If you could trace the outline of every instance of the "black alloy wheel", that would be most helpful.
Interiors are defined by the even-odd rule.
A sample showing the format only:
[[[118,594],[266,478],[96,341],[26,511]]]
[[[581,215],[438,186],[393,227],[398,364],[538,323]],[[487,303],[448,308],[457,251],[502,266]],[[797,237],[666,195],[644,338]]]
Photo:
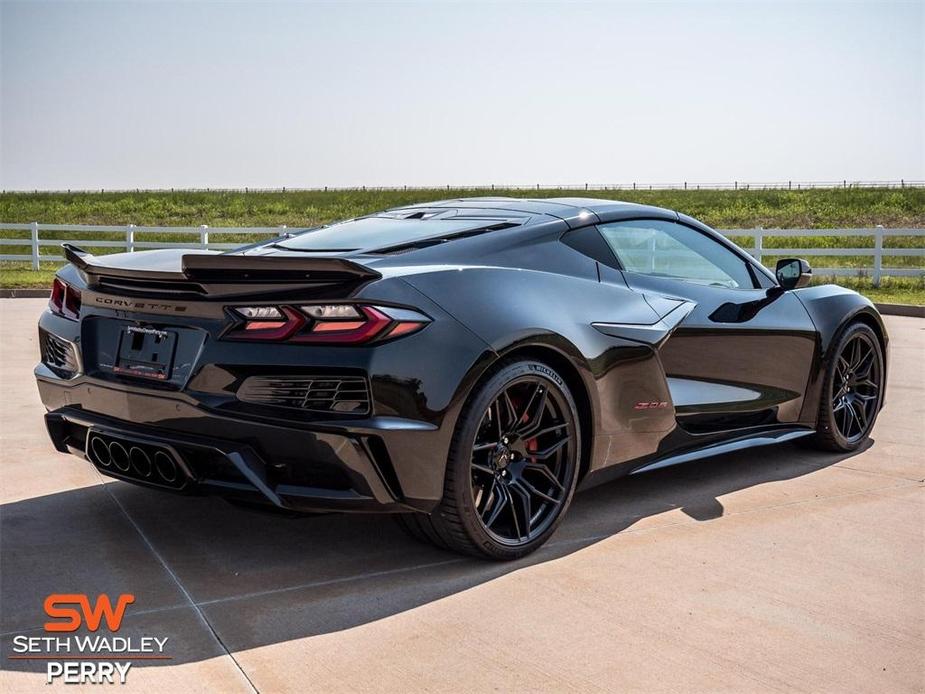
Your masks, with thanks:
[[[437,510],[429,516],[418,514],[399,516],[399,523],[413,535],[447,548],[495,559],[512,559],[532,552],[546,541],[561,520],[571,500],[577,479],[580,456],[580,434],[575,403],[564,381],[553,369],[539,362],[516,361],[504,364],[472,397],[460,417],[448,462],[443,500]]]
[[[562,393],[543,378],[524,376],[507,384],[485,411],[472,449],[470,484],[473,504],[486,532],[500,543],[516,546],[534,539],[543,533],[567,498],[573,465],[570,454],[576,447],[575,428]]]
[[[879,411],[882,397],[884,369],[882,350],[877,336],[868,326],[858,323],[849,327],[842,336],[826,374],[820,411],[816,441],[822,448],[839,451],[854,451],[869,437]]]

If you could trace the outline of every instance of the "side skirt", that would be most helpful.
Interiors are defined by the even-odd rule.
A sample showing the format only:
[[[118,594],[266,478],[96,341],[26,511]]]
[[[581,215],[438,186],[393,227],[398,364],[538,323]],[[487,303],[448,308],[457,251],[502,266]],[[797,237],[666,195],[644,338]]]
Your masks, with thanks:
[[[759,434],[740,439],[715,444],[703,448],[669,456],[650,462],[632,470],[629,474],[636,474],[739,450],[780,443],[814,434],[814,429],[800,428],[796,429],[783,429]]]

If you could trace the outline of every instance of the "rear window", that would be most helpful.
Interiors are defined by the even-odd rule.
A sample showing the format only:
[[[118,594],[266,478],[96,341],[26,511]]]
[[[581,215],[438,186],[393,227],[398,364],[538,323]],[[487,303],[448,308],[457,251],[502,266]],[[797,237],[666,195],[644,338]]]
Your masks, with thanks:
[[[484,228],[500,220],[489,219],[453,219],[399,219],[377,216],[358,219],[335,224],[299,234],[276,245],[284,248],[306,251],[329,251],[369,250],[412,243],[419,240]]]

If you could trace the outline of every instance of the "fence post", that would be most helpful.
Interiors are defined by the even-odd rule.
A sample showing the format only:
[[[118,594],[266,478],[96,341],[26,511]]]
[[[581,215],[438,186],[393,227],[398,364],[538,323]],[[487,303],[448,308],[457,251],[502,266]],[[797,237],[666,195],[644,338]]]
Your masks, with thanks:
[[[207,248],[209,241],[208,225],[200,225],[199,229],[200,237],[200,242],[203,247]]]
[[[129,224],[126,228],[126,251],[130,253],[134,251],[135,237],[134,239],[135,229],[135,224]]]
[[[30,225],[31,239],[32,269],[36,271],[40,269],[39,250],[39,231],[37,222],[32,222]]]
[[[759,227],[755,229],[754,238],[754,247],[753,254],[758,263],[762,263],[763,247],[763,228]]]
[[[880,286],[882,270],[883,242],[883,226],[879,224],[875,230],[874,239],[875,243],[874,258],[874,266],[872,284],[875,288]]]

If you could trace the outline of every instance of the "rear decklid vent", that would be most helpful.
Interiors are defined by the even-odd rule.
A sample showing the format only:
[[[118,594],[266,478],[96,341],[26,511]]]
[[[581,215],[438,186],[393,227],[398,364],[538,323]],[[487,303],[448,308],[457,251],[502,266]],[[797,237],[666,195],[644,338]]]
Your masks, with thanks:
[[[97,278],[97,287],[102,291],[130,295],[142,295],[146,296],[161,295],[181,298],[185,295],[200,296],[207,294],[205,288],[199,283],[180,281],[165,281],[119,277],[110,277],[102,275]]]

